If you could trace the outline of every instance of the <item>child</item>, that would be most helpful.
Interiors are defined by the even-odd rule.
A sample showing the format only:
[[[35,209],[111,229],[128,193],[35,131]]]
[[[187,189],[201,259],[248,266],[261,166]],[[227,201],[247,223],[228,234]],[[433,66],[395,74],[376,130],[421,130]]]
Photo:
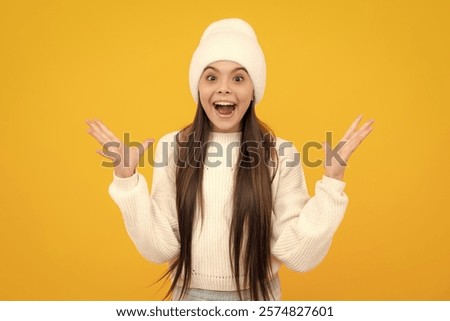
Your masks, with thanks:
[[[281,300],[281,293],[278,272],[281,263],[296,271],[307,271],[318,265],[328,252],[333,236],[344,215],[348,201],[342,181],[346,164],[351,154],[372,129],[373,120],[367,122],[357,131],[361,116],[356,119],[344,136],[339,155],[326,165],[322,179],[316,183],[315,196],[310,199],[296,148],[286,141],[273,135],[270,129],[256,118],[255,107],[262,97],[265,87],[266,69],[264,56],[252,27],[243,20],[234,18],[216,21],[206,29],[192,58],[189,73],[190,89],[198,106],[193,123],[183,129],[163,136],[157,144],[152,189],[149,196],[147,181],[136,169],[140,157],[153,141],[148,139],[140,149],[130,148],[130,166],[116,161],[109,193],[122,212],[127,232],[141,254],[148,260],[158,263],[169,262],[168,275],[173,281],[168,294],[175,300]],[[113,148],[96,151],[110,160],[112,151],[122,160],[127,147],[98,120],[88,121],[90,134],[102,145],[112,142]],[[326,154],[332,148],[325,144]]]

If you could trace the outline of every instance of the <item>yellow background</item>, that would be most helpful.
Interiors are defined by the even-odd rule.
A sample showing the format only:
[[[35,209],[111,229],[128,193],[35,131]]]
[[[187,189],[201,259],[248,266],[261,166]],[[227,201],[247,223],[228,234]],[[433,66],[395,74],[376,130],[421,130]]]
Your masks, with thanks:
[[[166,268],[146,261],[137,252],[126,233],[119,210],[106,191],[112,178],[112,169],[101,167],[102,158],[94,152],[99,146],[87,132],[86,119],[100,118],[119,136],[128,131],[135,142],[165,134],[192,121],[195,108],[188,86],[189,61],[204,28],[212,21],[227,17],[242,17],[254,27],[266,56],[268,75],[265,97],[257,107],[257,113],[279,136],[294,142],[299,149],[308,141],[324,141],[326,131],[332,131],[337,140],[359,113],[376,120],[374,130],[353,156],[345,177],[350,202],[345,218],[323,263],[311,272],[301,274],[282,269],[281,276],[285,300],[450,300],[450,278],[449,133],[450,44],[449,1],[176,1],[56,1],[32,1],[2,0],[0,4],[0,258],[0,300],[159,300],[165,290],[158,292],[159,286],[149,287]],[[320,168],[305,168],[310,194],[324,170]],[[151,167],[140,170],[151,182]],[[322,150],[310,156],[322,158]]]

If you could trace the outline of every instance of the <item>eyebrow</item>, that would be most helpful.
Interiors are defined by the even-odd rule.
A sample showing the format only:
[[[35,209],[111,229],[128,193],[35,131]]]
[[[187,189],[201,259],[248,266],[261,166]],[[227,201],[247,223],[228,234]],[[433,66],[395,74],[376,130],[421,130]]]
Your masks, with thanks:
[[[216,68],[212,66],[208,66],[204,68],[203,72],[204,72],[208,69],[211,69],[219,73],[221,72]],[[235,72],[239,70],[242,70],[246,72],[247,73],[248,73],[246,69],[243,67],[237,67],[232,70],[231,69],[231,73]]]

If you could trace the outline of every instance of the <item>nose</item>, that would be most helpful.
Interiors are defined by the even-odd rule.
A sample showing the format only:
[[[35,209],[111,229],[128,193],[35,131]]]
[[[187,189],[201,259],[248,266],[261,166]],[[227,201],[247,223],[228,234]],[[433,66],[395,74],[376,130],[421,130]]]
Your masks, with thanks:
[[[219,89],[217,92],[217,93],[222,94],[229,94],[232,92],[228,89]]]
[[[227,81],[222,81],[219,85],[217,92],[219,94],[230,94],[231,92],[229,85]]]

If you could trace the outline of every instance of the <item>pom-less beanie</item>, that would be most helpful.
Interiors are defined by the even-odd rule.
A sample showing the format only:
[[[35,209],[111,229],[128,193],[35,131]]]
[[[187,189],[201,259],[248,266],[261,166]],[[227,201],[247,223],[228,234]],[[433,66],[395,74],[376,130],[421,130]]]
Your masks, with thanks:
[[[247,71],[253,83],[255,98],[255,104],[262,99],[264,92],[266,80],[266,67],[264,55],[262,50],[258,43],[256,35],[253,29],[248,23],[241,19],[237,18],[230,18],[214,22],[206,28],[194,53],[191,62],[189,72],[189,81],[191,92],[195,101],[198,102],[198,83],[205,67],[214,62],[224,60],[236,62],[243,66]]]

